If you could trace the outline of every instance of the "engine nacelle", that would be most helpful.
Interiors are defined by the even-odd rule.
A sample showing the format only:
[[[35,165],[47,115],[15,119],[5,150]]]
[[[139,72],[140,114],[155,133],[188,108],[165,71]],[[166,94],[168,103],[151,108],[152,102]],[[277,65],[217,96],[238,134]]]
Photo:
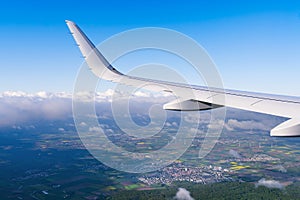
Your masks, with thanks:
[[[299,137],[300,135],[300,119],[298,118],[292,118],[280,124],[271,130],[270,134],[271,136],[284,137]]]

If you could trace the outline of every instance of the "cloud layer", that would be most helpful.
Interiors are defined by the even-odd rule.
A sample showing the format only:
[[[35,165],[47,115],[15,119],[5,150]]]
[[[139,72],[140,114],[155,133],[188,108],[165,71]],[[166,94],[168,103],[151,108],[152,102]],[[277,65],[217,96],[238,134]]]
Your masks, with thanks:
[[[32,94],[16,91],[17,92],[7,91],[0,94],[0,127],[9,127],[24,125],[34,125],[30,123],[34,121],[53,120],[57,120],[72,119],[72,94],[63,92],[59,93],[40,92]],[[105,116],[111,118],[110,110],[112,101],[119,101],[130,108],[133,107],[133,110],[132,114],[141,113],[146,115],[150,113],[146,110],[154,104],[163,104],[175,98],[168,94],[160,93],[151,93],[140,90],[135,92],[135,94],[130,96],[130,102],[122,102],[122,98],[117,98],[122,94],[111,89],[106,90],[108,91],[95,93],[84,92],[77,95],[81,101],[91,102],[95,102],[98,110],[100,110],[101,117]],[[211,118],[210,111],[201,112],[200,124],[212,128],[216,127],[217,128],[224,125],[225,129],[223,129],[228,131],[249,130],[259,130],[268,131],[281,121],[276,118],[266,117],[265,115],[233,109],[227,109],[227,117],[225,125],[222,121],[214,120],[210,121]],[[186,116],[184,120],[190,123],[196,123],[195,118]],[[166,124],[170,126],[178,126],[178,124]]]
[[[0,127],[18,127],[21,125],[27,125],[33,122],[40,122],[44,120],[64,120],[72,118],[72,94],[63,92],[59,93],[40,92],[34,93],[27,93],[19,91],[7,91],[0,94]],[[95,102],[96,107],[101,107],[101,111],[111,108],[107,105],[116,97],[114,90],[109,89],[104,92],[91,93],[87,92],[76,95],[81,101],[88,102]],[[163,96],[151,96],[151,94],[140,91],[133,95],[130,100],[134,105],[137,101],[136,108],[137,111],[145,108],[145,104],[161,102],[168,97]],[[147,102],[143,104],[138,104],[138,102]],[[107,113],[106,111],[101,113]]]
[[[62,94],[53,94],[42,92],[34,94],[28,94],[20,92],[5,92],[0,97],[0,116],[1,118],[0,123],[0,127],[18,125],[26,123],[30,121],[55,120],[61,120],[71,116],[71,98]]]

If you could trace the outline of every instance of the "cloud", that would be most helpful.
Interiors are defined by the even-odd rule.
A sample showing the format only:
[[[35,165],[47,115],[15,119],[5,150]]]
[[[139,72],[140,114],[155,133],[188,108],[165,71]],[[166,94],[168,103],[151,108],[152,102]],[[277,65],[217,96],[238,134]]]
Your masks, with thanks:
[[[28,93],[17,91],[18,92],[7,91],[0,94],[0,127],[18,126],[22,125],[29,126],[33,126],[32,122],[40,122],[46,120],[61,120],[72,117],[72,98],[71,100],[72,95],[67,93],[52,93],[44,92],[32,93]]]
[[[227,130],[232,131],[238,129],[242,129],[244,130],[249,129],[260,130],[269,131],[271,128],[267,125],[261,122],[250,120],[244,120],[240,121],[235,119],[229,119],[226,124],[226,126],[225,126]]]
[[[190,192],[188,191],[184,188],[179,188],[177,194],[176,192],[176,197],[175,195],[174,199],[179,200],[193,200],[195,199],[190,196]]]
[[[230,150],[229,151],[229,155],[234,156],[232,157],[239,159],[243,157],[236,151],[232,149]]]
[[[79,123],[79,126],[86,126],[88,125],[84,122]]]
[[[207,126],[207,128],[215,130],[222,130],[225,125],[226,128],[226,125],[224,121],[219,119],[217,119],[210,121],[210,122]]]
[[[178,123],[176,122],[167,122],[166,121],[165,126],[170,127],[178,127]]]
[[[259,180],[257,184],[256,182],[256,187],[261,186],[267,187],[268,188],[283,189],[284,187],[285,186],[278,181],[272,180],[267,180],[264,178],[263,178]]]
[[[98,127],[89,127],[89,132],[102,132],[102,128]]]
[[[40,122],[46,120],[63,120],[72,118],[72,94],[63,92],[58,93],[54,93],[42,91],[37,93],[27,93],[20,91],[8,91],[0,94],[0,127],[24,126],[35,125],[34,122]],[[140,90],[130,97],[130,102],[115,98],[122,95],[120,92],[110,89],[103,92],[83,92],[78,94],[79,99],[85,102],[95,102],[97,114],[100,118],[111,118],[111,101],[114,100],[114,106],[129,106],[129,109],[132,114],[141,113],[149,113],[149,110],[154,103],[160,106],[174,98],[168,93],[159,92],[151,94],[146,91]],[[255,115],[251,112],[245,112],[234,110],[230,110],[228,119],[224,126],[228,131],[245,129],[269,130],[277,123],[273,117],[271,121],[266,120],[266,116],[257,114]],[[223,125],[223,120],[214,119],[211,121],[212,116],[210,111],[201,112],[200,123],[205,127],[212,129],[221,129]],[[188,113],[184,115],[184,121],[190,123],[198,123],[198,120],[193,113]],[[167,117],[176,116],[180,116],[180,112],[169,112]],[[166,126],[178,126],[178,124],[168,122]],[[254,120],[249,120],[249,117],[256,119]],[[236,120],[235,118],[243,119],[241,120]],[[84,126],[84,124],[80,124],[80,126]]]
[[[272,168],[274,169],[280,171],[278,172],[286,173],[287,171],[286,167],[285,169],[284,166],[280,165],[276,165]]]
[[[143,91],[136,91],[134,94],[134,96],[139,97],[151,97],[151,93]]]
[[[63,132],[66,130],[63,128],[58,128],[58,131]]]
[[[33,122],[40,122],[46,120],[64,120],[72,117],[72,94],[63,92],[58,93],[54,93],[42,91],[35,93],[27,93],[20,91],[7,91],[0,94],[0,127],[8,127],[24,125],[27,126],[32,125]],[[111,103],[113,97],[117,92],[111,89],[109,89],[103,92],[82,92],[77,94],[78,99],[84,102],[95,102],[98,109],[105,112],[101,112],[102,115],[110,113],[110,106],[107,105]],[[132,103],[134,111],[140,112],[145,110],[146,105],[150,105],[157,102],[162,103],[168,98],[162,94],[159,96],[149,98],[149,94],[139,91],[133,96]]]
[[[19,126],[13,125],[12,128],[18,130],[20,130],[23,129]]]

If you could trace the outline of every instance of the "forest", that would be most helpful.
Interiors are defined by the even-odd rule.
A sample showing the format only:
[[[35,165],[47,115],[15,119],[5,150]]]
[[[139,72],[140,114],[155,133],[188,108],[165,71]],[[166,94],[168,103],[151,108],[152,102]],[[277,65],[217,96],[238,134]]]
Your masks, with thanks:
[[[179,187],[184,188],[189,191],[191,196],[196,200],[230,200],[234,199],[245,200],[266,200],[270,199],[274,200],[278,199],[283,200],[293,200],[300,199],[300,185],[299,183],[288,186],[283,189],[275,189],[269,188],[262,186],[256,187],[254,183],[240,182],[235,182],[217,183],[204,185],[202,184],[195,184],[184,182],[179,182],[181,183],[176,183],[171,186],[167,186],[161,189],[146,191],[129,190],[127,191],[119,192],[107,198],[107,199],[112,200],[149,200],[170,199],[174,199]]]

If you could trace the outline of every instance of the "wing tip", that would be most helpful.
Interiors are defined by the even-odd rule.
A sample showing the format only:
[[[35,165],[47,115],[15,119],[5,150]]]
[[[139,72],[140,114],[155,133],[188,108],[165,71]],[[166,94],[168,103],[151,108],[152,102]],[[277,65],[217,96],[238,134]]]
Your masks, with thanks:
[[[72,21],[70,20],[65,20],[65,23],[68,24],[74,24],[72,25],[76,24]]]

